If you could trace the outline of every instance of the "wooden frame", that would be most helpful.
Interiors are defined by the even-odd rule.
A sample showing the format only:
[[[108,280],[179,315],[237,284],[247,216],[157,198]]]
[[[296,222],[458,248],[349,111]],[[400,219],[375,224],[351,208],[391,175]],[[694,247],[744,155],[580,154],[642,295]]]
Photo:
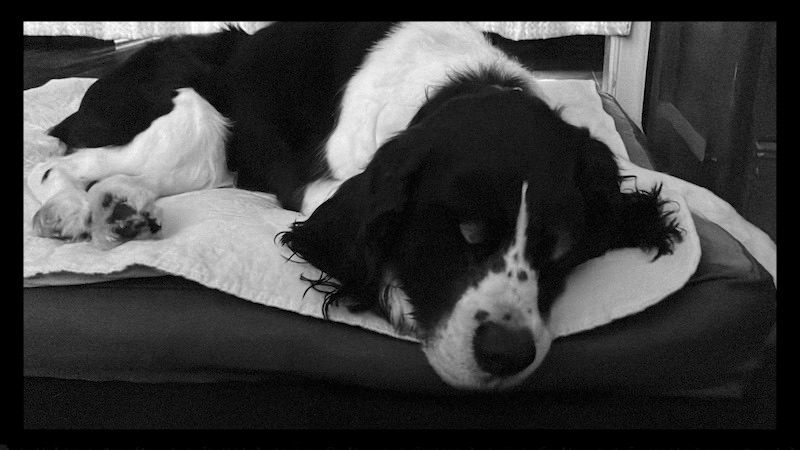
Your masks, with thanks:
[[[606,37],[603,75],[601,89],[615,97],[623,109],[638,126],[642,128],[642,114],[644,102],[644,94],[651,26],[651,22],[632,22],[631,33],[627,36],[610,36]]]

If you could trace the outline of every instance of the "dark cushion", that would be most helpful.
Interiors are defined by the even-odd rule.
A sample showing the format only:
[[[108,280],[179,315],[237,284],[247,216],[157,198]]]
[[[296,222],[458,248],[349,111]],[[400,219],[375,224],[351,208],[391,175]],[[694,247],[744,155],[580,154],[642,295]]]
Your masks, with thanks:
[[[31,288],[24,289],[24,375],[98,380],[203,382],[207,381],[264,379],[273,374],[294,374],[380,388],[420,391],[449,390],[428,365],[418,345],[346,325],[333,323],[249,302],[177,277],[131,279],[87,285]],[[684,288],[645,311],[592,330],[555,340],[546,361],[521,388],[532,390],[629,390],[661,392],[690,389],[727,387],[740,382],[759,356],[775,319],[775,290],[769,275],[736,240],[716,225],[695,217],[703,254],[697,271]]]

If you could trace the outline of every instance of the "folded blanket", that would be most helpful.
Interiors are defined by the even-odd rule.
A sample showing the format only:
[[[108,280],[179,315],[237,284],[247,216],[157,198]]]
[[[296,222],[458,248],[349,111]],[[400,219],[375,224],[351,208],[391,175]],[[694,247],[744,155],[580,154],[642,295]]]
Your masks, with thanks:
[[[101,251],[86,243],[70,243],[34,236],[31,232],[31,219],[40,204],[24,182],[23,238],[24,242],[23,286],[38,286],[100,282],[117,278],[174,274],[253,302],[321,318],[322,295],[309,288],[299,277],[317,278],[319,271],[308,264],[286,261],[290,253],[273,239],[294,221],[304,219],[302,214],[282,209],[272,195],[228,188],[192,192],[159,199],[156,204],[164,211],[162,239],[149,241],[131,241],[109,251]],[[675,201],[680,226],[687,232],[684,241],[676,246],[675,253],[649,264],[651,256],[635,249],[616,250],[580,266],[568,280],[566,292],[553,308],[551,322],[553,335],[562,336],[599,326],[652,305],[681,287],[693,273],[699,260],[700,249],[690,212],[711,204],[706,216],[745,235],[744,245],[755,243],[756,252],[773,259],[772,267],[763,263],[774,277],[774,256],[769,253],[771,241],[731,210],[718,206],[721,201],[711,193],[684,182],[636,167],[628,162],[624,146],[614,127],[613,119],[603,111],[601,101],[592,82],[572,80],[555,80],[542,83],[552,102],[562,105],[566,120],[589,128],[594,136],[604,141],[619,156],[622,168],[638,175],[637,187],[647,187],[656,181],[666,180],[663,194]],[[46,130],[77,109],[83,94],[94,79],[66,79],[52,81],[41,87],[24,92],[24,154],[23,181],[33,166],[59,153],[58,141],[46,135]],[[351,314],[344,308],[331,307],[330,319],[395,337],[414,340],[397,334],[386,321],[372,313]]]

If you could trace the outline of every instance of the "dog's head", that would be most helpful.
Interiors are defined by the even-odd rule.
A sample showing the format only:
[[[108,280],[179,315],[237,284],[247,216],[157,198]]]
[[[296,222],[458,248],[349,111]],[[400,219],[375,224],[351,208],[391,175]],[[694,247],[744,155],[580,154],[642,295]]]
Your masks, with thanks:
[[[574,267],[615,247],[656,248],[657,256],[671,251],[672,241],[681,237],[675,224],[662,214],[658,191],[621,193],[619,174],[611,150],[584,131],[566,123],[540,99],[523,89],[489,85],[452,95],[434,97],[419,111],[406,130],[384,144],[363,173],[348,180],[304,222],[297,222],[281,241],[330,277],[314,281],[315,286],[332,285],[325,304],[345,298],[353,310],[377,308],[400,330],[418,335],[430,363],[449,384],[473,388],[501,388],[519,383],[543,361],[552,339],[546,324],[550,307],[563,289],[565,277]]]

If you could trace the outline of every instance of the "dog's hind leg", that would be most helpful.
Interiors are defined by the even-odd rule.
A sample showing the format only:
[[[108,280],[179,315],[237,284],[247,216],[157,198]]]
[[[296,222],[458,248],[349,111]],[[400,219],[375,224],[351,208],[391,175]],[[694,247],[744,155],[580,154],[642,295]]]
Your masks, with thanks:
[[[37,199],[42,202],[42,206],[34,215],[32,225],[34,234],[44,237],[61,239],[72,242],[90,239],[91,212],[86,188],[92,182],[92,177],[97,170],[97,164],[93,162],[96,152],[88,152],[77,157],[71,156],[59,158],[39,164],[32,169],[27,178],[28,187]]]
[[[93,245],[105,250],[115,247],[130,240],[154,238],[158,236],[161,229],[162,214],[160,209],[155,205],[155,201],[159,196],[156,189],[151,185],[146,176],[115,175],[98,182],[88,190],[88,201],[91,214],[91,238]]]
[[[27,180],[30,190],[43,205],[33,229],[40,236],[73,239],[73,234],[65,234],[65,223],[80,222],[75,217],[87,218],[85,200],[89,204],[92,240],[101,248],[110,248],[129,240],[145,238],[155,235],[160,227],[160,217],[153,203],[159,197],[197,190],[225,186],[233,184],[233,175],[226,167],[225,141],[228,135],[229,121],[192,89],[178,89],[179,93],[173,100],[175,106],[169,114],[160,117],[128,144],[123,146],[79,149],[74,153],[45,162],[33,168]],[[87,189],[89,198],[84,199],[83,194]],[[61,194],[64,190],[70,191],[69,195]]]
[[[119,164],[115,164],[120,152],[110,149],[99,148],[95,149],[84,149],[75,153],[36,165],[29,174],[27,180],[28,187],[37,199],[42,202],[42,207],[34,214],[32,226],[34,234],[43,237],[60,239],[73,242],[91,239],[92,217],[89,197],[87,191],[96,181],[115,173],[118,169]]]
[[[88,195],[84,190],[68,185],[53,196],[35,213],[32,224],[34,233],[39,236],[60,239],[72,242],[87,240],[91,238],[91,212]]]

